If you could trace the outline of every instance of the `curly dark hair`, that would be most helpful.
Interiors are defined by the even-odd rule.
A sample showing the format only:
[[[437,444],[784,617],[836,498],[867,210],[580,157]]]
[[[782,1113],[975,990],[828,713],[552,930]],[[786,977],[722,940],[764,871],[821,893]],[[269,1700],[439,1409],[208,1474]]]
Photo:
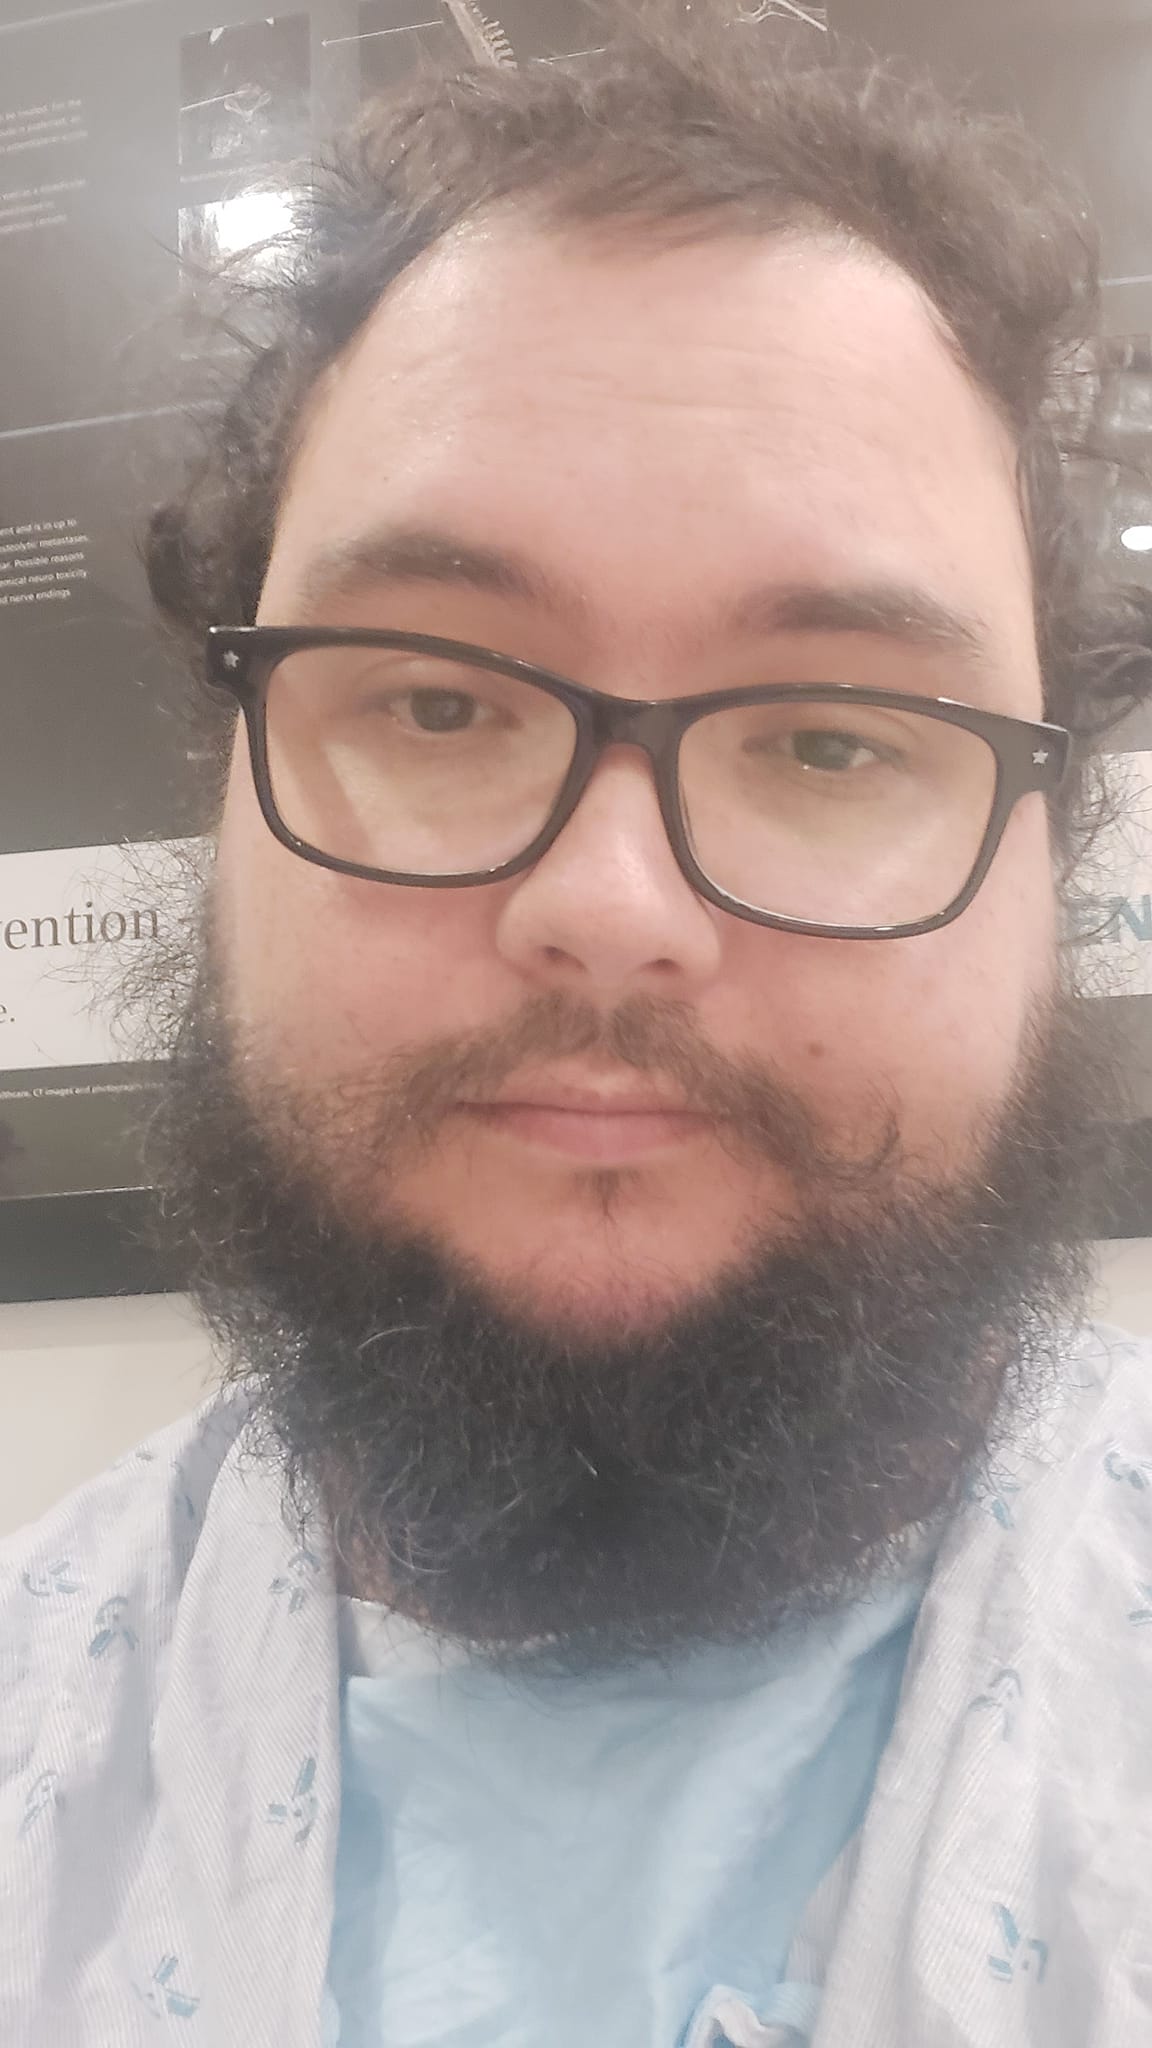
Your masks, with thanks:
[[[924,77],[876,60],[820,65],[748,25],[728,24],[704,3],[676,26],[654,24],[647,9],[615,10],[608,48],[576,60],[426,71],[404,90],[377,98],[313,173],[282,264],[267,283],[242,287],[265,323],[242,375],[193,448],[179,493],[151,513],[141,544],[151,592],[162,616],[198,662],[207,626],[253,622],[270,554],[279,498],[312,386],[355,337],[395,278],[421,253],[465,219],[508,201],[543,227],[603,223],[683,237],[829,229],[880,252],[923,287],[959,360],[1010,426],[1018,446],[1021,499],[1032,551],[1037,634],[1048,716],[1079,736],[1074,769],[1053,809],[1056,839],[1067,875],[1102,813],[1091,743],[1152,691],[1152,592],[1111,578],[1079,529],[1074,458],[1085,453],[1098,319],[1098,247],[1085,210],[1015,123],[956,108]],[[226,712],[199,728],[215,734],[222,762]]]

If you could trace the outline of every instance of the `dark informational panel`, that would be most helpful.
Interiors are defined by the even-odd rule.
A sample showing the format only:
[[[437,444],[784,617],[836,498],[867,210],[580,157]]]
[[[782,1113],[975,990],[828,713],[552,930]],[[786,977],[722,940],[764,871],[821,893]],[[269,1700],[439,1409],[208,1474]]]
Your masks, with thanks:
[[[434,51],[498,63],[594,49],[598,31],[581,0],[499,0],[499,19],[470,0],[322,0],[265,18],[221,11],[222,0],[0,0],[0,853],[0,1299],[179,1284],[180,1275],[136,1240],[148,1208],[139,1136],[158,1077],[98,997],[166,934],[176,898],[164,870],[206,830],[181,702],[186,687],[151,613],[137,550],[144,513],[171,488],[188,416],[216,406],[231,356],[208,322],[201,275],[223,256],[255,247],[287,223],[302,167],[366,98]],[[950,73],[978,73],[988,102],[1016,100],[1083,178],[1108,219],[1112,332],[1127,336],[1152,330],[1152,150],[1143,111],[1152,82],[1152,15],[1134,0],[1024,0],[1014,9],[979,0],[963,11],[937,0],[842,0],[827,10],[784,0],[733,0],[732,13],[827,46],[828,28],[864,37],[880,49],[924,55]],[[1142,343],[1108,386],[1132,448],[1152,429]],[[1127,998],[1134,1061],[1152,1118],[1152,1001],[1137,984]],[[1119,548],[1121,531],[1152,525],[1152,507],[1129,477],[1102,522],[1099,545]],[[1117,920],[1117,945],[1143,946],[1138,875],[1131,907]],[[1118,1227],[1144,1227],[1144,1195]],[[1124,745],[1152,749],[1152,730],[1128,733]]]

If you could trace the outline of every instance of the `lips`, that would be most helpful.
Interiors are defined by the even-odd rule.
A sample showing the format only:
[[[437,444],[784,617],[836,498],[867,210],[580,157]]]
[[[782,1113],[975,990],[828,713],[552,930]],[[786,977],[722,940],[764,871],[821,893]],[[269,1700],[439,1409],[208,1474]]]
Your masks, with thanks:
[[[583,1084],[549,1078],[516,1080],[490,1100],[460,1104],[462,1111],[500,1136],[601,1165],[622,1164],[646,1154],[682,1146],[711,1127],[712,1119],[685,1107],[682,1097],[675,1097],[629,1076],[617,1083]]]
[[[587,1114],[664,1114],[687,1113],[684,1101],[648,1088],[632,1086],[616,1087],[585,1087],[553,1083],[535,1084],[518,1081],[480,1107],[528,1106],[555,1109]]]

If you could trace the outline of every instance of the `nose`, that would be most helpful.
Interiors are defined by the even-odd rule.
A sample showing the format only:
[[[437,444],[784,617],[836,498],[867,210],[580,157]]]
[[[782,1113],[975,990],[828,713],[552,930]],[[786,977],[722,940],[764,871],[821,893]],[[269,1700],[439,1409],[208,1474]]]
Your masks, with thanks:
[[[594,999],[644,993],[684,998],[705,985],[717,973],[721,955],[720,914],[701,899],[681,872],[669,843],[650,766],[637,748],[616,745],[604,754],[573,816],[545,855],[514,886],[499,915],[498,945],[503,956],[523,974],[545,986]]]

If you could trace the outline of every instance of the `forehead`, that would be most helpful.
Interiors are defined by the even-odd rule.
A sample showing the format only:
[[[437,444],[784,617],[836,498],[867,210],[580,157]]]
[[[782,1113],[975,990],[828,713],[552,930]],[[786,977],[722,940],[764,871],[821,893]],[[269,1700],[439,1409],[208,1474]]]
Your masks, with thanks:
[[[738,596],[742,582],[927,581],[940,601],[979,610],[1008,657],[1034,661],[1031,585],[1010,434],[956,359],[927,300],[907,276],[872,255],[818,240],[728,234],[672,247],[628,231],[548,233],[514,220],[477,221],[424,256],[399,281],[309,401],[282,506],[262,615],[288,617],[292,588],[319,542],[357,535],[388,517],[526,551],[594,597],[589,618],[650,624],[719,595]]]

